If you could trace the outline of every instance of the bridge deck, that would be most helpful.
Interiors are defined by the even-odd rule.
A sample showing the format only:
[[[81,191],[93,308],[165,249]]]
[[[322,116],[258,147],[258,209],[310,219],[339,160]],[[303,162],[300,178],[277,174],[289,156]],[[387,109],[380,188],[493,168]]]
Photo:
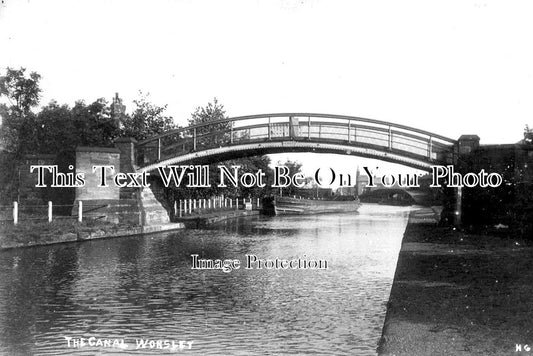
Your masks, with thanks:
[[[274,114],[247,116],[214,121],[170,131],[138,143],[137,148],[137,163],[141,170],[151,170],[158,166],[174,163],[189,163],[200,157],[204,160],[208,157],[219,158],[228,152],[240,152],[240,156],[289,151],[337,152],[383,159],[420,168],[426,168],[432,164],[447,164],[453,162],[453,149],[455,140],[421,130],[391,123],[371,119],[334,115],[293,113],[289,114]]]

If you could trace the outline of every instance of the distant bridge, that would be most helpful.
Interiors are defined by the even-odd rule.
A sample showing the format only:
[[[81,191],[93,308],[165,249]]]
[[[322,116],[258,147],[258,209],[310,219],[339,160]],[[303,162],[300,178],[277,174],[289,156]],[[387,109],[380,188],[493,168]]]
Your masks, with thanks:
[[[410,127],[383,121],[357,117],[324,114],[302,113],[278,113],[236,117],[204,123],[169,131],[136,144],[137,171],[151,171],[161,166],[181,164],[206,164],[234,158],[285,152],[308,152],[344,154],[377,159],[400,164],[427,171],[431,165],[444,164],[453,164],[455,140],[436,134]]]

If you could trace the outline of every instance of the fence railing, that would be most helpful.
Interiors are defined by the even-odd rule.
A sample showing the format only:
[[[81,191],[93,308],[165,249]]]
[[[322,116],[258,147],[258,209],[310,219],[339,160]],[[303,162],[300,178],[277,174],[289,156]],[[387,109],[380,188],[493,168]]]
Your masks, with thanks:
[[[50,223],[58,219],[77,219],[78,222],[83,222],[84,218],[87,218],[89,213],[96,211],[101,208],[107,207],[107,205],[97,204],[84,204],[83,201],[78,201],[77,204],[70,204],[66,205],[60,204],[54,204],[51,200],[45,205],[21,205],[16,201],[11,205],[4,205],[0,206],[0,211],[12,210],[11,218],[5,218],[10,214],[2,213],[1,216],[0,221],[12,221],[16,225],[22,221],[46,221]],[[70,208],[73,214],[69,215],[61,214],[54,214],[54,209],[59,209],[60,208]],[[93,214],[89,215],[94,218]]]
[[[251,198],[234,198],[218,197],[216,198],[194,199],[182,199],[174,201],[173,211],[175,217],[179,217],[179,218],[196,214],[205,214],[216,211],[223,210],[246,210],[261,209],[261,202],[260,198],[253,199]]]
[[[238,117],[214,121],[169,131],[136,144],[137,164],[142,168],[178,156],[209,149],[242,144],[284,140],[330,142],[389,151],[427,161],[445,162],[453,159],[453,146],[456,141],[443,136],[418,129],[388,122],[363,118],[335,115],[304,113],[281,113]]]
[[[76,219],[79,223],[89,218],[95,219],[100,217],[94,215],[94,212],[101,208],[107,207],[108,205],[83,204],[83,201],[79,201],[75,204],[66,205],[54,204],[50,201],[45,205],[26,205],[22,206],[16,201],[11,205],[0,205],[0,222],[12,221],[16,225],[23,221],[46,221],[49,223],[59,219]],[[218,197],[214,198],[194,199],[182,199],[174,201],[173,212],[175,217],[183,217],[195,214],[206,214],[212,212],[224,210],[252,210],[261,208],[261,202],[260,198],[235,198]],[[70,208],[72,215],[54,214],[54,209],[58,208]],[[11,209],[11,214],[4,212]]]

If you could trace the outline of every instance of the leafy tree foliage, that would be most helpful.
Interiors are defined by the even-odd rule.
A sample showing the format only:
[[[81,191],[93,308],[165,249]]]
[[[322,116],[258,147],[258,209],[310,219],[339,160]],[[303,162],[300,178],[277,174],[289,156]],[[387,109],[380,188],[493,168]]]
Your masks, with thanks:
[[[230,135],[229,131],[231,126],[232,125],[228,122],[202,127],[196,128],[197,144],[197,148],[221,144],[230,142]],[[215,121],[227,119],[226,113],[223,105],[218,103],[217,98],[213,98],[213,102],[209,102],[205,107],[197,107],[195,111],[191,114],[191,118],[189,120],[189,125],[200,125]],[[190,131],[189,136],[194,135]]]
[[[55,100],[43,107],[36,117],[35,121],[33,125],[35,132],[24,139],[23,145],[29,152],[48,153],[57,153],[63,151],[74,151],[77,146],[111,146],[114,139],[119,135],[119,128],[117,123],[111,118],[109,105],[103,97],[88,105],[81,101],[76,102],[74,107],[72,108],[65,104],[60,106]]]
[[[255,175],[260,169],[266,175],[262,182],[266,184],[264,188],[253,186],[249,188],[242,186],[238,187],[241,196],[249,198],[256,197],[263,197],[269,195],[271,191],[272,180],[273,176],[272,170],[270,166],[271,161],[269,156],[264,155],[262,156],[257,156],[241,158],[237,160],[230,161],[226,166],[235,165],[240,165],[241,167],[240,171],[241,175],[245,173],[251,173]]]
[[[6,97],[10,105],[11,110],[15,111],[18,116],[27,114],[30,110],[38,104],[41,90],[39,87],[39,83],[41,76],[35,72],[31,72],[29,76],[25,76],[26,68],[21,68],[17,70],[8,67],[6,71],[6,75],[0,77],[0,96]]]
[[[526,144],[532,145],[533,143],[533,129],[530,129],[528,125],[526,125],[524,131],[524,138],[523,142]]]
[[[24,148],[21,143],[26,137],[34,137],[35,127],[35,114],[30,110],[38,104],[41,91],[39,87],[40,75],[34,72],[27,75],[25,68],[15,69],[7,67],[5,76],[0,76],[0,116],[2,120],[0,127],[0,148],[2,149],[0,157],[1,168],[0,177],[0,196],[9,196],[13,189],[17,160],[20,158]]]
[[[5,76],[0,76],[0,99],[4,99],[4,103],[0,104],[0,114],[2,118],[2,124],[0,128],[0,142],[4,148],[18,156],[25,150],[21,145],[21,139],[28,135],[33,133],[35,116],[30,109],[38,105],[41,90],[39,87],[40,75],[34,72],[26,75],[26,68],[21,68],[17,70],[7,67]]]
[[[99,98],[94,102],[86,106],[83,101],[77,101],[72,111],[74,124],[76,131],[77,141],[77,145],[90,146],[111,146],[115,138],[119,136],[120,132],[119,127],[119,123],[111,116],[111,112],[109,104],[104,98]]]
[[[23,146],[26,151],[38,153],[56,153],[65,150],[69,150],[76,146],[77,142],[77,136],[74,129],[71,110],[67,105],[59,105],[56,101],[52,101],[41,110],[37,115],[33,124],[34,132],[30,135],[24,137]]]
[[[217,98],[213,98],[213,102],[209,102],[205,107],[197,107],[194,113],[191,114],[191,118],[188,120],[190,125],[196,125],[213,121],[218,120],[227,119],[226,113],[222,104],[219,104]]]
[[[172,117],[164,114],[167,108],[167,104],[161,107],[154,104],[149,101],[149,94],[143,94],[140,90],[138,99],[134,100],[134,105],[136,106],[131,115],[126,115],[123,122],[123,128],[120,136],[132,137],[139,141],[164,132],[176,128]]]
[[[287,160],[285,163],[278,162],[278,166],[283,166],[287,167],[289,171],[288,175],[291,177],[298,173],[302,172],[301,171],[302,164],[296,161]],[[285,196],[286,195],[290,195],[288,196],[295,195],[296,193],[296,187],[295,187],[291,185],[290,186],[283,188],[281,188],[281,194]]]

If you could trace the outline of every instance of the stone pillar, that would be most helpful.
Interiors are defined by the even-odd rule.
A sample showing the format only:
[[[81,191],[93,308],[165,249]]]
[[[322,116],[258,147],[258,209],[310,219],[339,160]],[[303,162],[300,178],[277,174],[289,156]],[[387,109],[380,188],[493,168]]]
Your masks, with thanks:
[[[76,201],[95,200],[115,200],[119,199],[119,188],[114,184],[113,179],[114,174],[120,171],[121,166],[120,161],[120,153],[119,149],[115,148],[87,147],[78,147],[76,150],[76,173],[84,172],[85,180],[85,186],[76,188]],[[114,173],[107,169],[106,183],[107,187],[99,187],[101,175],[99,170],[93,173],[93,166],[104,166],[102,165],[114,166]]]
[[[480,147],[480,137],[476,135],[461,135],[457,142],[455,149],[454,162],[454,168],[456,172],[467,173],[471,171],[474,157],[474,152]],[[457,228],[461,228],[464,211],[463,207],[464,193],[463,189],[459,188],[449,189],[449,193],[453,191],[454,199],[453,207],[444,207],[450,209],[453,213],[453,225]]]
[[[476,135],[461,135],[457,142],[457,152],[459,156],[466,155],[470,154],[472,152],[479,147],[480,138]]]
[[[128,137],[120,137],[115,140],[115,147],[120,150],[120,161],[122,169],[122,172],[133,172],[134,170],[133,168],[136,164],[135,146],[138,142],[134,138]]]

